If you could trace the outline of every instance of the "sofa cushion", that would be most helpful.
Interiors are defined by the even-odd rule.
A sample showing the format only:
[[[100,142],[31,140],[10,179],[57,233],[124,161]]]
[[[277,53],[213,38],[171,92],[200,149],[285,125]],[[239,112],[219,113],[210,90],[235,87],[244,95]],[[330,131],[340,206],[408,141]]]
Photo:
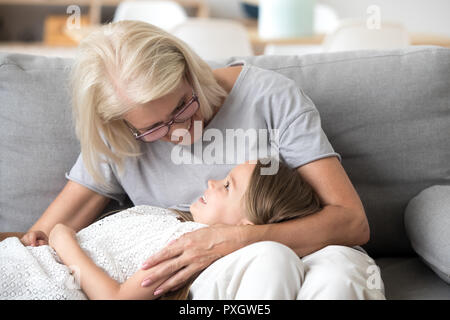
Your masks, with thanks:
[[[422,191],[409,202],[406,208],[404,218],[406,231],[413,248],[432,270],[445,281],[450,284],[450,186],[432,186]]]
[[[274,70],[296,81],[315,104],[321,115],[323,129],[334,148],[342,157],[342,164],[364,204],[371,230],[371,240],[364,247],[373,257],[402,254],[414,254],[405,232],[403,221],[403,214],[408,201],[420,191],[432,185],[450,185],[450,49],[430,46],[412,46],[405,49],[381,51],[373,50],[292,56],[271,56],[237,57],[230,59],[226,63],[243,60],[263,68]]]
[[[66,85],[66,73],[67,61],[59,58],[47,58],[18,54],[8,54],[2,53],[0,57],[0,115],[0,145],[1,151],[0,176],[0,214],[3,221],[0,225],[1,231],[24,231],[32,225],[56,196],[56,190],[61,190],[64,184],[64,170],[69,169],[75,158],[79,148],[74,135],[71,119],[70,103]]]

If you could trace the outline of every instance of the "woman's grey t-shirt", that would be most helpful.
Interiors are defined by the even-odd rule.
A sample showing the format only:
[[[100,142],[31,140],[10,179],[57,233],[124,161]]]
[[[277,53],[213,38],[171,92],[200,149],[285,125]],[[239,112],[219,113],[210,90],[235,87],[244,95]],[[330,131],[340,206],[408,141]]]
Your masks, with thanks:
[[[280,74],[244,63],[242,70],[229,94],[220,109],[203,130],[203,138],[188,146],[182,146],[162,141],[142,144],[143,155],[138,158],[128,158],[125,162],[124,174],[120,177],[115,164],[103,164],[103,174],[107,179],[109,188],[103,187],[95,182],[84,166],[81,153],[73,167],[66,177],[98,193],[118,201],[122,203],[127,194],[134,205],[150,205],[189,211],[190,204],[198,200],[207,188],[207,181],[211,179],[220,180],[225,178],[230,170],[238,164],[251,159],[271,157],[278,158],[294,168],[322,158],[336,156],[341,162],[341,156],[334,151],[321,126],[320,116],[314,104],[293,81]]]

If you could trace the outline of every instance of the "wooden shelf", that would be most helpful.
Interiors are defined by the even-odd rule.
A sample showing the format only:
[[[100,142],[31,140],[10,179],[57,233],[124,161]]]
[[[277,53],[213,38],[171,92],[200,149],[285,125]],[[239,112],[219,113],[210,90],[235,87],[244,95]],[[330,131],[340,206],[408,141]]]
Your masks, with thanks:
[[[0,52],[20,53],[27,54],[48,56],[55,57],[62,57],[73,58],[76,53],[76,47],[60,46],[49,46],[42,42],[0,42]]]
[[[439,46],[446,47],[450,48],[450,37],[448,36],[439,35],[435,34],[419,33],[413,33],[411,34],[410,35],[410,41],[412,45],[434,45]]]
[[[57,5],[65,6],[74,5],[85,6],[89,6],[89,11],[90,23],[94,25],[98,25],[101,21],[101,6],[116,6],[124,0],[0,0],[0,5],[26,5],[49,6],[59,6]],[[197,13],[197,17],[209,17],[209,9],[205,0],[173,0],[181,5],[186,8],[194,8]]]
[[[255,54],[256,55],[264,54],[264,49],[268,44],[283,45],[303,45],[308,46],[310,45],[317,46],[322,44],[326,36],[325,34],[317,34],[310,37],[306,37],[287,39],[263,39],[258,36],[257,27],[247,25],[248,35]],[[450,37],[430,34],[422,34],[414,33],[410,35],[411,45],[435,45],[450,48]],[[99,28],[99,26],[87,26],[74,30],[66,30],[66,33],[73,41],[78,42],[88,34],[93,31]]]

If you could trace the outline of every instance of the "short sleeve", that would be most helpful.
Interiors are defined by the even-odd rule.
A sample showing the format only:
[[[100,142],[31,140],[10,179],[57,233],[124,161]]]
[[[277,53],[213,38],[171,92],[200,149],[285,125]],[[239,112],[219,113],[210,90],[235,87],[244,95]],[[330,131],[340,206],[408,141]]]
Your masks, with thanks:
[[[322,129],[320,117],[318,110],[314,107],[302,113],[291,121],[280,135],[279,151],[281,159],[292,168],[296,168],[303,165],[316,160],[327,157],[336,156],[341,163],[342,160],[340,154],[336,153],[333,148],[327,137]]]
[[[101,166],[103,174],[107,182],[108,188],[106,188],[96,183],[85,167],[82,157],[81,152],[76,162],[72,168],[69,173],[66,173],[66,178],[84,186],[95,192],[112,199],[118,201],[122,206],[127,195],[118,181],[110,165],[103,163]]]

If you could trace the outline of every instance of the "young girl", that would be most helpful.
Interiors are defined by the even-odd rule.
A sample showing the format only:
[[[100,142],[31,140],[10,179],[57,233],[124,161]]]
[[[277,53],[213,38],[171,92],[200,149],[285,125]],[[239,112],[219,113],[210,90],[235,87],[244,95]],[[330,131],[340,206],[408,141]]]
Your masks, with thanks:
[[[76,233],[64,224],[57,224],[49,234],[49,244],[35,247],[25,247],[18,238],[10,237],[0,243],[0,299],[154,299],[160,297],[153,292],[163,281],[158,281],[147,287],[141,286],[141,282],[148,276],[150,270],[140,270],[143,259],[155,253],[184,233],[215,224],[260,224],[275,223],[310,214],[320,210],[320,200],[313,190],[296,172],[280,161],[277,173],[273,175],[261,175],[259,171],[266,166],[259,160],[255,163],[247,162],[233,168],[223,180],[209,180],[207,189],[201,197],[190,206],[190,212],[184,212],[144,205],[133,207],[102,219]],[[187,299],[192,278],[188,284],[174,292],[163,295],[162,299]]]

